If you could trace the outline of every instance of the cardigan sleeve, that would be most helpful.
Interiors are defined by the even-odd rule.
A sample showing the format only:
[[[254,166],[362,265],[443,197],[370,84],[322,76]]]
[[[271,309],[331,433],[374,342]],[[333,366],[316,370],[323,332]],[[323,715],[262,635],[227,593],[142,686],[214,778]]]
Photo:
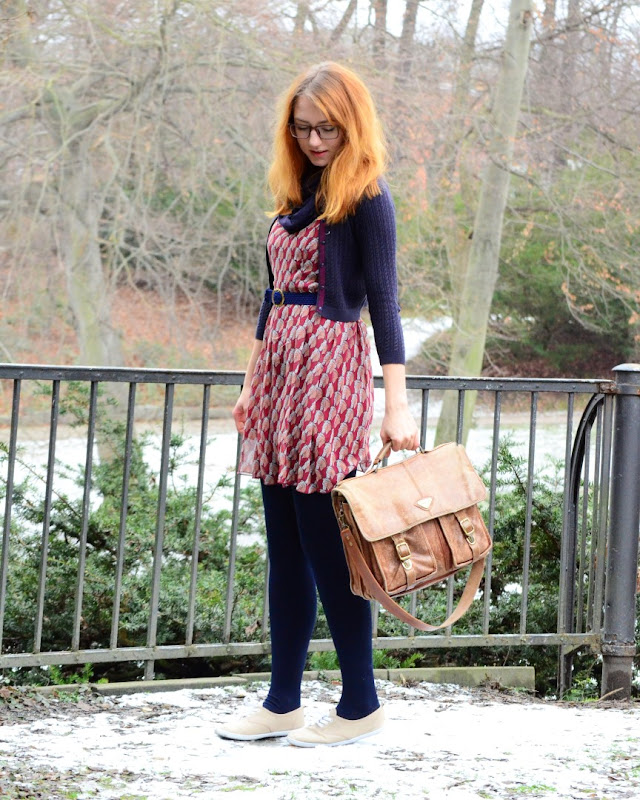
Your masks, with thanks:
[[[365,281],[369,311],[373,328],[376,347],[381,365],[393,363],[405,364],[404,339],[398,302],[396,256],[396,231],[395,210],[389,187],[381,181],[381,195],[362,201],[354,217],[354,231],[358,244]]]
[[[256,339],[263,340],[267,319],[272,305],[264,297],[261,307],[258,318],[255,336]],[[274,282],[274,278],[267,247],[265,247],[265,252],[268,275],[268,287],[273,289]],[[269,230],[269,234],[276,220],[274,219],[271,223]]]

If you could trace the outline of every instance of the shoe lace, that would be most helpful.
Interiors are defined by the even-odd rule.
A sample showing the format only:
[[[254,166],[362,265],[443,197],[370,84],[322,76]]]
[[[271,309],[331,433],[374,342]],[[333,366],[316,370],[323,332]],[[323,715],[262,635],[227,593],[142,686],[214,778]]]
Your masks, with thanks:
[[[332,722],[335,717],[329,713],[322,715],[315,724],[315,726],[320,728],[325,726]]]

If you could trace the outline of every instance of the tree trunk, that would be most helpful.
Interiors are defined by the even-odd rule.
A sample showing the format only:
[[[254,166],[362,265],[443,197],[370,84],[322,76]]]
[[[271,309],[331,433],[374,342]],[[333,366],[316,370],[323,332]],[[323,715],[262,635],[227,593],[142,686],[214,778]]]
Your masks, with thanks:
[[[374,63],[378,69],[382,71],[386,69],[386,45],[387,27],[386,23],[387,15],[387,0],[372,0],[372,6],[375,18],[374,23],[373,54]]]
[[[86,139],[82,139],[65,147],[65,154],[60,169],[60,192],[66,212],[61,219],[60,247],[67,283],[70,308],[73,314],[79,341],[81,363],[88,365],[120,366],[124,363],[120,338],[111,323],[110,303],[111,293],[104,272],[98,243],[99,239],[100,204],[94,195],[95,181]]]
[[[468,226],[460,223],[460,214],[455,211],[461,198],[463,207],[468,207],[473,198],[462,196],[466,189],[474,184],[471,176],[465,176],[464,159],[460,157],[460,149],[464,148],[465,132],[468,126],[467,113],[469,109],[471,72],[475,55],[476,41],[484,0],[473,0],[469,11],[455,83],[450,117],[451,121],[443,156],[443,170],[441,178],[441,193],[442,207],[437,217],[444,223],[443,236],[447,253],[447,261],[450,273],[451,293],[451,308],[453,319],[457,318],[459,312],[458,301],[461,296],[468,263],[470,241],[468,235]]]
[[[31,15],[25,0],[4,0],[0,7],[0,51],[6,64],[18,67],[27,67],[33,57],[33,46],[30,29]]]
[[[90,153],[92,139],[89,135],[90,126],[97,111],[80,107],[73,93],[50,86],[44,93],[40,103],[40,112],[59,148],[58,180],[56,188],[59,200],[60,252],[67,281],[69,306],[74,318],[80,349],[82,364],[91,365],[115,366],[124,364],[121,343],[110,322],[110,289],[104,274],[99,245],[99,225],[101,213]]]
[[[555,26],[556,14],[556,0],[545,0],[542,23],[543,23],[543,29],[545,34],[550,34],[553,30]]]
[[[514,143],[527,67],[533,17],[533,0],[512,0],[500,75],[492,112],[493,130],[489,146],[489,157],[484,170],[469,256],[469,260],[455,329],[449,368],[449,375],[476,376],[481,374],[490,309],[498,273],[503,219],[506,205]],[[457,438],[457,399],[452,393],[446,393],[436,433],[436,441],[440,442]],[[466,442],[476,398],[476,392],[468,392],[465,399],[462,442]]]
[[[409,76],[411,71],[417,16],[419,4],[418,0],[407,0],[404,13],[402,30],[399,43],[398,54],[397,82],[404,83]]]
[[[340,21],[336,27],[332,32],[330,38],[330,43],[335,43],[340,39],[346,30],[357,7],[357,0],[350,0],[350,1]]]
[[[297,9],[294,28],[294,35],[298,36],[303,34],[306,21],[309,14],[309,1],[300,0],[297,5]]]
[[[560,92],[560,99],[564,113],[570,115],[576,108],[575,87],[575,82],[577,66],[577,55],[582,34],[580,29],[582,19],[579,0],[568,0],[567,27],[562,54],[562,61],[559,78]]]

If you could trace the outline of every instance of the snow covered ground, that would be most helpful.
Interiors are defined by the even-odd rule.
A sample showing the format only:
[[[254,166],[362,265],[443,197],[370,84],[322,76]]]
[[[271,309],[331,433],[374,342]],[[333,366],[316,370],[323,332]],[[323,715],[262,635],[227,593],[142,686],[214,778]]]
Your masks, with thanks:
[[[0,716],[0,797],[9,798],[152,800],[253,798],[257,800],[324,800],[329,797],[365,800],[398,798],[444,800],[538,798],[615,800],[640,797],[640,703],[570,704],[536,700],[514,693],[421,683],[404,687],[380,680],[378,689],[389,719],[383,733],[347,747],[304,749],[288,746],[283,739],[244,744],[219,739],[214,733],[215,724],[258,705],[266,692],[266,684],[139,694],[109,698],[82,695],[74,701],[48,701],[18,706]],[[309,722],[324,714],[337,699],[338,686],[316,681],[303,684],[304,703]]]

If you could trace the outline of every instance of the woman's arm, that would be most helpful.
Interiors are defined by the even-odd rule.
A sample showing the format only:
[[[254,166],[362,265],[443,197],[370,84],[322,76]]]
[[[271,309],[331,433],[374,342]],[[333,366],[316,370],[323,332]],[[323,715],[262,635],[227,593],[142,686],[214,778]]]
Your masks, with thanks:
[[[369,309],[378,354],[382,365],[385,394],[385,412],[381,429],[381,438],[384,443],[391,441],[393,451],[404,449],[416,449],[419,445],[419,431],[408,407],[404,361],[404,343],[397,296],[395,208],[387,185],[382,184],[382,193],[369,201],[364,201],[356,214],[355,223],[356,234],[363,264]]]
[[[238,433],[243,433],[246,420],[252,379],[256,363],[264,342],[260,339],[255,339],[252,350],[246,370],[245,377],[242,390],[232,412],[232,413]]]
[[[376,348],[381,364],[403,364],[405,360],[404,342],[399,309],[396,264],[396,229],[395,210],[388,185],[381,183],[382,193],[374,198],[362,201],[353,219],[353,227],[364,276],[369,313],[373,329]]]
[[[406,389],[405,368],[404,364],[383,364],[382,368],[385,394],[385,411],[380,434],[383,443],[390,441],[394,451],[405,449],[416,449],[419,445],[419,432],[414,419],[409,410]]]

